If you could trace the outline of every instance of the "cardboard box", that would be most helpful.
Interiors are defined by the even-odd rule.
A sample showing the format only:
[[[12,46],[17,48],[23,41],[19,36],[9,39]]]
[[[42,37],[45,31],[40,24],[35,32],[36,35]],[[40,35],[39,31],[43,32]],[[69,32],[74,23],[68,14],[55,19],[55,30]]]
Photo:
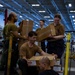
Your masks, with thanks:
[[[54,26],[52,25],[51,25],[47,26],[47,27],[40,30],[36,32],[38,34],[37,39],[37,41],[41,41],[47,38],[48,38],[49,34],[54,35],[56,35]]]
[[[50,66],[54,66],[56,62],[55,56],[49,55],[45,56],[34,56],[29,59],[29,61],[33,61],[32,62],[30,65],[30,66],[34,66],[37,65],[38,67],[39,63],[39,60],[43,58],[44,57],[48,57],[51,62],[50,61]]]
[[[33,30],[33,21],[29,20],[30,21],[24,20],[22,21],[23,27],[22,28],[21,35],[22,35],[25,36],[23,35],[27,36],[29,32]]]
[[[44,57],[48,57],[50,61],[51,60],[54,60],[55,58],[55,56],[49,55],[45,56],[34,56],[28,60],[35,61],[33,60],[38,61]]]

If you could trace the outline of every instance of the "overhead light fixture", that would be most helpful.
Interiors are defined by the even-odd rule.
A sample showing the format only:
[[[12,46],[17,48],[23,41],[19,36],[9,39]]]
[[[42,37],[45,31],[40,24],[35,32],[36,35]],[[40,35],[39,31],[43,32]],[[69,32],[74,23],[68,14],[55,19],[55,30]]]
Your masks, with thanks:
[[[71,17],[74,18],[74,16]]]
[[[44,16],[44,18],[50,18],[50,16]]]
[[[32,6],[41,6],[38,4],[32,4]]]
[[[20,17],[21,18],[22,18],[21,14]]]
[[[75,12],[71,10],[70,12]]]
[[[75,21],[75,19],[72,20]]]
[[[74,24],[75,24],[75,23],[74,22]]]
[[[72,4],[70,3],[67,5],[70,7],[72,7]]]
[[[53,19],[49,19],[49,21],[55,21]]]
[[[75,10],[71,10],[70,12],[75,12]]]
[[[29,19],[26,19],[26,21],[29,21]]]
[[[43,10],[44,11],[38,11],[41,13],[47,12]]]
[[[1,5],[0,3],[0,7],[3,7],[2,3]]]
[[[37,23],[36,26],[38,26]]]

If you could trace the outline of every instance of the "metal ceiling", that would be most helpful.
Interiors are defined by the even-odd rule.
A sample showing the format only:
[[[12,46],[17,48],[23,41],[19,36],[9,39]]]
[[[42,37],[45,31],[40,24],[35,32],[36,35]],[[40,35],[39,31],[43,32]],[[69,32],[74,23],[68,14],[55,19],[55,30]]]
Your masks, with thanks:
[[[36,26],[39,25],[39,21],[40,19],[44,19],[46,21],[45,26],[46,26],[53,21],[48,21],[52,19],[53,19],[55,14],[58,13],[61,15],[62,19],[61,21],[62,23],[65,27],[65,31],[75,31],[75,25],[74,21],[75,17],[72,18],[72,16],[75,16],[75,12],[71,12],[69,11],[74,11],[75,9],[75,0],[0,0],[0,4],[1,4],[5,7],[0,7],[0,11],[4,12],[3,11],[7,8],[10,9],[14,11],[18,14],[22,16],[22,18],[19,17],[19,21],[21,21],[23,19],[29,19],[34,21],[34,29],[36,29],[40,26]],[[40,4],[40,6],[34,7],[36,6],[32,6],[32,4]],[[42,13],[38,12],[38,11],[42,10],[47,11]],[[72,7],[69,7],[68,4],[71,3],[72,5]],[[44,16],[50,16],[50,18],[44,18]]]

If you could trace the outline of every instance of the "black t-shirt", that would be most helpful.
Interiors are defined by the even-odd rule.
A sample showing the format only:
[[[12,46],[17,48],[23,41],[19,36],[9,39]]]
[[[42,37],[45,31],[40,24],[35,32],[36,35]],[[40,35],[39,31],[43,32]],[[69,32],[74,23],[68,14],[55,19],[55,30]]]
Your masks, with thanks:
[[[60,75],[58,73],[53,70],[46,70],[42,72],[38,75]]]

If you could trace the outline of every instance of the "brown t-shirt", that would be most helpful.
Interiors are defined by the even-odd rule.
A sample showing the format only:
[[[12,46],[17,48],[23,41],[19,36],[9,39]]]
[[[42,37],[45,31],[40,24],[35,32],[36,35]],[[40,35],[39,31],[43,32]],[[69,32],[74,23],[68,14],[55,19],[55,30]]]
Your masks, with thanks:
[[[40,28],[36,29],[36,33],[37,32],[43,29],[45,27]]]
[[[29,47],[28,42],[24,43],[21,47],[19,52],[20,56],[21,57],[26,56],[27,60],[28,59],[35,55],[37,53],[35,52],[41,53],[42,51],[42,49],[36,45],[34,43],[33,47]]]
[[[64,26],[62,24],[58,24],[60,25],[55,26],[56,31],[56,35],[64,35],[65,31]]]
[[[56,36],[60,35],[64,35],[65,30],[63,25],[61,24],[54,26],[55,27],[56,35]],[[49,25],[54,25],[54,23],[53,23]]]
[[[41,28],[37,28],[39,29],[36,29],[36,32],[40,30],[41,30]]]
[[[64,35],[65,31],[64,26],[61,24],[54,26],[55,28],[56,36],[63,35]],[[56,39],[51,38],[47,38],[47,41],[56,41]],[[52,23],[49,25],[54,25],[54,23]]]

